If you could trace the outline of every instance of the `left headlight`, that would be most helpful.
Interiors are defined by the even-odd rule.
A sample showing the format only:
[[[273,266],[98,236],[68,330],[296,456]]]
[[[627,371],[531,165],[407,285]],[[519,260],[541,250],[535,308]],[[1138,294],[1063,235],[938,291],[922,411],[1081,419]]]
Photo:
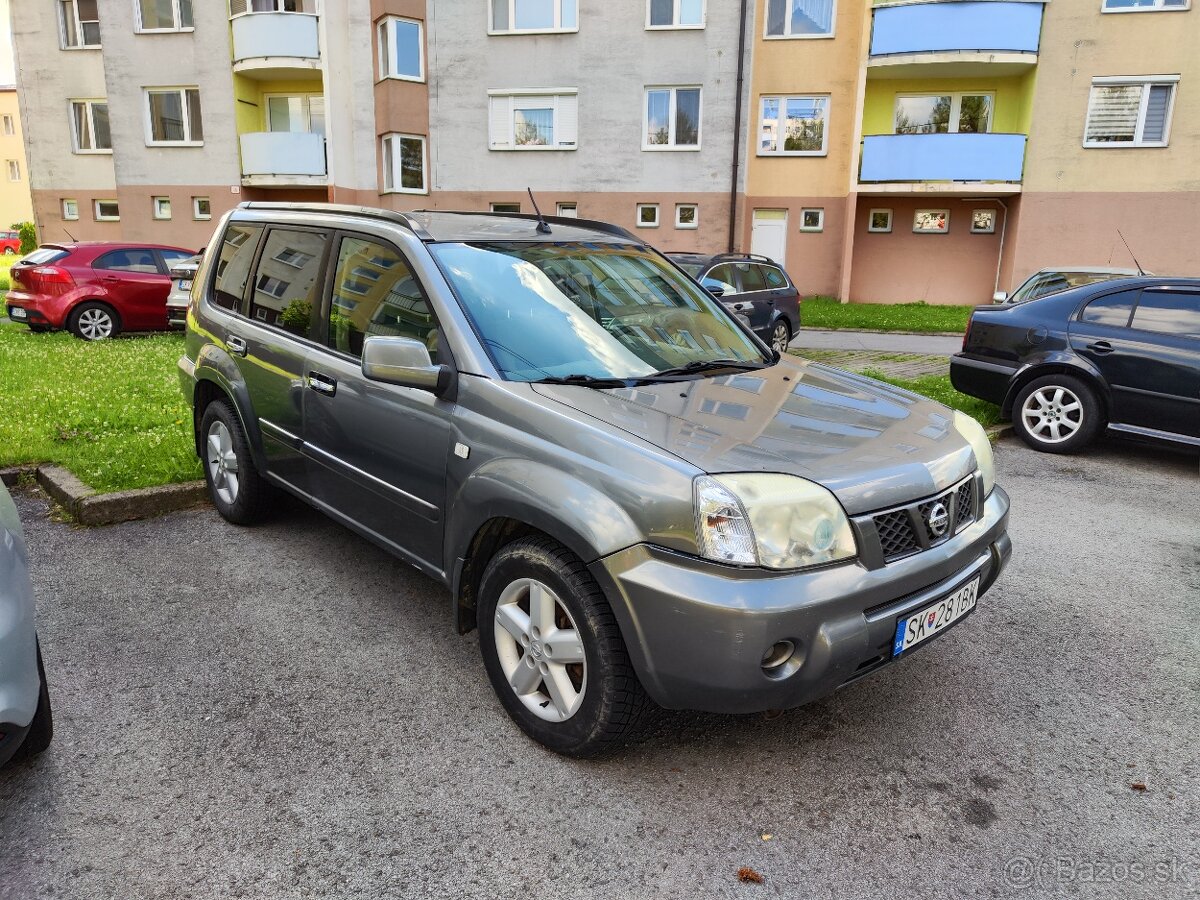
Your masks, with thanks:
[[[698,543],[703,555],[717,561],[783,570],[808,567],[857,557],[857,549],[849,521],[840,504],[828,489],[799,477],[781,474],[738,473],[698,477],[695,482],[696,519]]]
[[[995,483],[995,470],[992,446],[983,428],[976,420],[961,412],[955,411],[954,420],[955,428],[960,434],[971,446],[983,479],[985,497],[990,495]]]

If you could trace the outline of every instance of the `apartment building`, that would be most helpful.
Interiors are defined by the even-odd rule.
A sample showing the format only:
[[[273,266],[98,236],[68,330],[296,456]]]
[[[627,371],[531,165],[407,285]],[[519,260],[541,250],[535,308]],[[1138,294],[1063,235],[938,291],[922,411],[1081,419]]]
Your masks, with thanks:
[[[6,230],[12,224],[33,220],[32,202],[28,178],[28,170],[24,151],[23,134],[16,88],[12,85],[0,85],[0,167],[0,225],[0,229]]]
[[[985,302],[1043,265],[1133,265],[1115,231],[1119,228],[1146,268],[1163,273],[1195,272],[1200,127],[1200,21],[1187,0],[937,0],[871,3],[865,0],[461,0],[30,0],[13,26],[35,215],[44,239],[121,237],[199,246],[222,211],[245,199],[326,200],[388,207],[533,211],[525,189],[532,187],[544,212],[616,221],[666,250],[750,249],[784,262],[802,291],[865,301]]]

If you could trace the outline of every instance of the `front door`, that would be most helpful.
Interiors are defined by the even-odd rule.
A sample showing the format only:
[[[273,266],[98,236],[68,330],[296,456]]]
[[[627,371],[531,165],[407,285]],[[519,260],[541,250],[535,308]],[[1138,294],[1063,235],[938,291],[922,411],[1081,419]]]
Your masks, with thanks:
[[[785,267],[786,257],[787,229],[787,210],[779,209],[754,209],[753,214],[751,245],[751,253],[768,257],[780,265]]]
[[[361,372],[362,343],[370,336],[401,336],[423,340],[437,363],[439,328],[423,290],[402,254],[386,241],[344,233],[336,250],[325,346],[310,353],[306,361],[304,401],[306,450],[313,495],[333,513],[427,570],[441,571],[447,459],[451,449],[450,417],[453,406],[428,392],[370,381]]]

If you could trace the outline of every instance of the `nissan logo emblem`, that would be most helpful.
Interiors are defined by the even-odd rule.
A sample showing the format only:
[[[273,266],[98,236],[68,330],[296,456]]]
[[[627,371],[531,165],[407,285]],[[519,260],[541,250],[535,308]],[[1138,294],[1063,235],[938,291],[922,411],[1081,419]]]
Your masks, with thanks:
[[[947,507],[941,502],[936,502],[931,508],[928,514],[927,523],[931,533],[935,537],[940,537],[944,535],[948,529],[949,525],[949,513]]]

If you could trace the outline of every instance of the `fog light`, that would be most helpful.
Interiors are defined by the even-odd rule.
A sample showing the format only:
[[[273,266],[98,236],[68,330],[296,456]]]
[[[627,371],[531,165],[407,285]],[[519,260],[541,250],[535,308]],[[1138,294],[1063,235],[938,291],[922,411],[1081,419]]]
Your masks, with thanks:
[[[795,644],[789,640],[782,640],[771,646],[764,655],[761,664],[765,672],[770,673],[778,669],[790,660],[795,650]]]

